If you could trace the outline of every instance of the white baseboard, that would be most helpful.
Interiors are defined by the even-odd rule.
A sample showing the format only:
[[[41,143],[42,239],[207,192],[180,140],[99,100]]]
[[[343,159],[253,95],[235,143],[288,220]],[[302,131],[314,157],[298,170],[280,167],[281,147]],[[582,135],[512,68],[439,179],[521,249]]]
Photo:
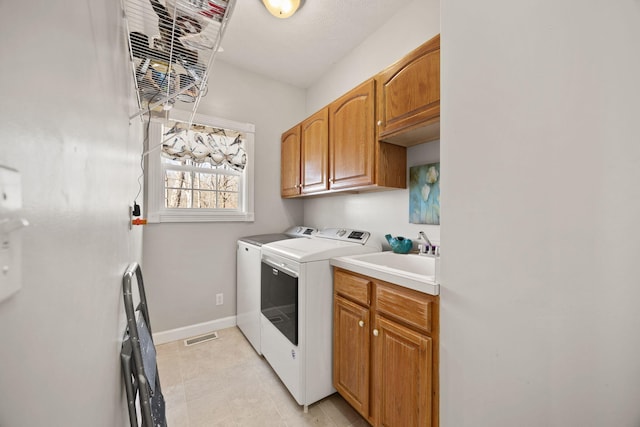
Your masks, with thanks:
[[[200,335],[217,330],[236,326],[236,316],[230,316],[225,318],[224,318],[183,327],[165,331],[153,333],[153,340],[156,345],[184,339],[194,336]]]

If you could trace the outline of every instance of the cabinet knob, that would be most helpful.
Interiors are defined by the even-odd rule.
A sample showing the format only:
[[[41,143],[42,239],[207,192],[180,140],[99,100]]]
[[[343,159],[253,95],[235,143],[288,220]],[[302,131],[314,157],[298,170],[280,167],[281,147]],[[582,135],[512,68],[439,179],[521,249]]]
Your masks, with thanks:
[[[377,337],[379,335],[379,331],[377,329],[373,329],[373,335]]]
[[[382,122],[380,119],[377,123],[378,126],[382,126]]]
[[[358,323],[358,324],[360,327],[364,327],[364,321],[362,320],[361,319]]]

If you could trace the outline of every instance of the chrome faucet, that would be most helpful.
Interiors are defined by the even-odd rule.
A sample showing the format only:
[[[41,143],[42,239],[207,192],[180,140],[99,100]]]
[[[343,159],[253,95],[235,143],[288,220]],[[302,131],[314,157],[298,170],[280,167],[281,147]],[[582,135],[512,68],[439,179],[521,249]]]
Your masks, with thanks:
[[[423,231],[419,231],[419,238],[421,237],[427,244],[429,247],[434,245],[432,245],[432,244],[425,233]]]
[[[426,243],[425,245],[419,245],[419,254],[426,255],[431,255],[438,256],[439,252],[438,247],[431,242],[427,236],[423,231],[419,231],[418,239],[422,238]]]

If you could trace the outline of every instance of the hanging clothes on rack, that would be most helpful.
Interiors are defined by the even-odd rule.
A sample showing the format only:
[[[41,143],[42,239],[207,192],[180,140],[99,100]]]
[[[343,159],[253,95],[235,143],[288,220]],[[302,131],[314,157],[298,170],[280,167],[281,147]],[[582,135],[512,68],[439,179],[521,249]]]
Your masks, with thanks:
[[[186,34],[182,26],[176,24],[173,18],[165,6],[161,4],[158,0],[149,0],[154,10],[158,17],[158,26],[160,33],[160,39],[163,46],[163,50],[168,53],[173,52],[174,57],[179,61],[186,66],[192,66],[198,63],[198,52],[189,49],[184,46],[180,40],[180,37]]]

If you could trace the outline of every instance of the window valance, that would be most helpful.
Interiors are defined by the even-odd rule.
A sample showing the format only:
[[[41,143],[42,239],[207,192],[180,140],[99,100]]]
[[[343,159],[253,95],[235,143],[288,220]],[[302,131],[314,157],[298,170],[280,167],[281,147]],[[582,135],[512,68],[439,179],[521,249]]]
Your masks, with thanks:
[[[243,171],[247,162],[247,154],[245,148],[245,137],[243,133],[226,129],[194,125],[189,129],[185,123],[177,122],[163,136],[163,142],[161,150],[163,156],[175,160],[189,160],[197,164],[208,164],[212,167],[222,167],[226,166],[237,171]]]

